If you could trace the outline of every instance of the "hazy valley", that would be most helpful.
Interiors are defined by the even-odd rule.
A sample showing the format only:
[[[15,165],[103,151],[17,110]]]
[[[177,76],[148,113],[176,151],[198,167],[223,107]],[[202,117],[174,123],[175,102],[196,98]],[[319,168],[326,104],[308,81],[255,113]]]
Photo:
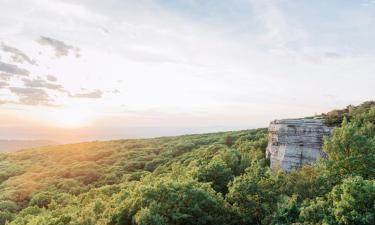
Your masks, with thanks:
[[[0,140],[0,152],[11,151],[15,151],[23,149],[27,149],[31,148],[38,147],[53,145],[57,145],[59,143],[58,142],[43,140]]]

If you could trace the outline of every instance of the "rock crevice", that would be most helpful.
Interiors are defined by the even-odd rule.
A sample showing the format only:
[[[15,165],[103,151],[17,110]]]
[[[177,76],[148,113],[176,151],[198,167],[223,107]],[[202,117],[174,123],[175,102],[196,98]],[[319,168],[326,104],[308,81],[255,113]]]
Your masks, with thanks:
[[[323,119],[284,119],[282,120],[276,120],[270,123],[268,137],[269,139],[267,149],[267,155],[270,159],[272,169],[280,168],[285,171],[290,171],[296,168],[298,168],[305,164],[314,164],[319,157],[324,157],[324,153],[322,150],[324,137],[331,134],[332,128],[325,125]]]

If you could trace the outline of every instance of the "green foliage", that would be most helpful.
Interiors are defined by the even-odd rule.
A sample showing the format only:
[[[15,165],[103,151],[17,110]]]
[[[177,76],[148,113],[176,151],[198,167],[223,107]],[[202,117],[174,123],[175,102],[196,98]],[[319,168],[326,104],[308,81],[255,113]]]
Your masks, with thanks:
[[[360,177],[356,177],[352,178],[349,178],[343,181],[341,185],[335,187],[329,195],[328,197],[332,204],[332,212],[336,220],[340,224],[373,224],[375,221],[375,182],[366,180]]]
[[[174,181],[167,179],[153,181],[152,179],[145,184],[137,184],[130,190],[129,197],[124,200],[121,205],[123,209],[114,217],[111,224],[122,225],[134,224],[135,225],[144,225],[165,224],[186,225],[225,224],[225,208],[223,208],[224,200],[211,189],[207,186],[193,181]]]
[[[298,221],[299,217],[299,206],[297,201],[297,197],[298,196],[294,195],[292,197],[284,196],[281,199],[277,204],[277,208],[275,213],[273,216],[271,224],[274,225],[287,225],[292,224]]]
[[[91,142],[42,148],[6,154],[1,154],[0,167],[0,199],[8,199],[14,201],[22,207],[26,206],[33,196],[39,192],[48,191],[55,193],[69,193],[74,195],[78,195],[87,191],[91,188],[106,185],[118,184],[124,181],[129,181],[129,176],[139,180],[132,173],[144,173],[144,170],[152,171],[180,156],[202,147],[206,147],[212,144],[222,143],[226,133],[216,133],[218,134],[188,135],[178,137],[137,140],[125,140],[102,142]],[[237,132],[241,135],[245,135],[247,132]]]
[[[292,172],[270,171],[265,154],[267,143],[267,129],[262,129],[149,139],[92,142],[35,149],[20,152],[0,154],[0,225],[187,225],[212,224],[245,225],[270,224],[275,225],[328,224],[359,225],[375,224],[375,102],[367,102],[359,106],[350,106],[342,110],[336,110],[322,116],[328,124],[337,126],[331,136],[326,139],[324,149],[328,155],[315,166],[305,166]]]
[[[18,207],[16,203],[12,201],[6,200],[0,200],[0,211],[6,211],[14,213],[17,211]]]
[[[13,220],[15,216],[16,215],[8,211],[0,211],[0,225],[4,225]]]
[[[220,152],[218,152],[208,161],[199,166],[195,175],[200,182],[207,182],[211,183],[214,190],[223,194],[226,194],[228,191],[228,183],[233,180],[234,177],[239,175],[243,173],[245,169],[250,165],[250,162],[242,159],[242,155],[238,150],[232,149],[223,148]]]
[[[227,202],[232,205],[234,212],[238,215],[239,221],[235,221],[240,224],[264,224],[269,219],[268,217],[275,209],[279,194],[277,182],[277,178],[272,175],[268,167],[265,167],[257,163],[253,163],[253,165],[247,169],[245,174],[235,178],[229,187],[229,192],[226,197]]]
[[[227,185],[234,177],[232,170],[226,165],[226,163],[221,160],[212,160],[207,166],[201,167],[199,168],[197,176],[199,182],[211,182],[212,184],[212,188],[216,191],[221,193],[226,194],[228,190]]]
[[[242,174],[251,163],[253,155],[262,158],[262,150],[256,148],[260,146],[259,139],[266,140],[266,129],[234,132],[183,136],[140,140],[127,140],[104,142],[93,142],[42,148],[1,155],[0,167],[4,169],[3,177],[4,181],[0,186],[0,207],[7,209],[7,213],[1,216],[7,220],[14,220],[9,224],[107,224],[114,221],[126,212],[124,205],[128,204],[131,199],[128,193],[139,193],[133,200],[144,204],[148,207],[133,208],[136,212],[132,217],[132,222],[139,224],[169,224],[175,222],[197,224],[226,223],[232,214],[222,196],[228,192],[228,185],[234,177]],[[148,199],[171,189],[175,191],[177,198],[165,203]],[[172,217],[165,217],[170,211],[172,206],[185,202],[184,214],[180,215],[182,208],[178,205]],[[146,195],[135,191],[136,185],[149,190]],[[225,140],[229,135],[233,142],[232,149],[225,145]],[[240,150],[233,146],[242,146]],[[186,196],[195,196],[193,200]]]
[[[306,165],[301,168],[297,170],[293,171],[288,174],[284,174],[282,181],[283,183],[280,188],[280,191],[284,194],[288,196],[296,195],[298,202],[301,202],[306,199],[310,199],[314,198],[318,196],[322,196],[329,191],[331,187],[327,179],[323,174],[323,167]]]
[[[344,120],[345,117],[349,121],[353,118],[357,118],[359,114],[361,114],[368,111],[375,106],[375,101],[367,101],[358,106],[349,105],[344,109],[336,109],[329,112],[321,115],[324,119],[326,124],[330,126],[340,126]]]
[[[375,179],[375,106],[367,112],[358,115],[349,122],[345,119],[344,120],[341,127],[336,129],[331,137],[328,138],[325,143],[324,149],[328,156],[328,160],[326,163],[328,172],[337,179],[341,179],[348,176],[361,176],[367,179]]]
[[[54,193],[50,192],[41,192],[34,194],[29,203],[30,206],[38,206],[40,208],[47,208],[49,204],[50,204]]]
[[[225,143],[228,147],[232,147],[233,143],[234,145],[234,140],[232,136],[228,135],[225,139]]]
[[[351,177],[344,180],[341,184],[334,187],[331,192],[326,195],[325,198],[320,197],[314,200],[307,202],[301,209],[301,221],[303,221],[307,224],[348,224],[367,225],[374,224],[375,220],[375,182],[366,180],[358,176],[356,177]]]

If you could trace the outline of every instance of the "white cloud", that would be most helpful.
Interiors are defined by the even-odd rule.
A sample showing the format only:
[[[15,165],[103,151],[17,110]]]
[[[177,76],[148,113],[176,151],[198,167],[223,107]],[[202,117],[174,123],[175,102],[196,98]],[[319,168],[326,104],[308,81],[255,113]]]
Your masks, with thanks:
[[[82,111],[82,106],[96,113],[92,117],[105,118],[115,126],[119,124],[149,125],[214,126],[237,127],[244,124],[266,125],[269,120],[284,117],[304,116],[368,99],[375,95],[372,85],[363,85],[363,79],[369,84],[373,83],[374,55],[355,55],[311,42],[317,34],[304,26],[303,21],[290,21],[289,15],[278,1],[245,1],[244,7],[248,7],[249,17],[260,28],[244,27],[242,32],[251,32],[237,36],[231,32],[238,21],[227,22],[233,27],[220,26],[203,22],[199,19],[162,7],[151,1],[146,5],[129,1],[114,2],[92,1],[56,1],[35,0],[22,2],[26,5],[17,7],[15,2],[0,3],[0,24],[6,26],[0,33],[5,42],[11,40],[12,45],[38,60],[39,66],[25,67],[31,71],[34,88],[63,87],[71,93],[72,98],[61,93],[48,93],[56,103],[72,110]],[[51,49],[53,54],[68,56],[57,59],[49,57],[52,53],[32,41],[42,36],[51,37],[59,41],[58,48]],[[71,55],[69,46],[79,46],[83,56],[78,59]],[[35,82],[36,76],[44,76],[48,74],[56,74],[55,78],[47,77],[47,81]],[[117,94],[104,94],[109,90],[118,90]],[[85,101],[85,98],[95,98],[95,101]],[[126,104],[126,113],[121,106]],[[113,118],[125,123],[114,122]]]
[[[13,62],[17,63],[21,63],[26,62],[30,64],[35,65],[36,63],[37,62],[33,59],[32,59],[20,50],[11,46],[4,44],[6,43],[1,43],[1,48],[4,52],[8,52],[11,53],[11,57],[13,61]]]
[[[70,97],[75,98],[90,98],[94,99],[97,98],[101,98],[103,94],[102,91],[98,90],[94,90],[96,91],[81,93],[71,94]]]
[[[9,89],[12,93],[16,94],[19,98],[19,101],[15,102],[16,104],[33,105],[37,106],[39,105],[48,106],[52,106],[52,104],[51,99],[50,99],[48,94],[42,89],[34,88],[11,87]]]
[[[77,47],[72,46],[67,44],[62,41],[58,40],[48,37],[41,36],[37,41],[38,43],[42,45],[46,45],[51,47],[54,48],[55,54],[55,56],[59,58],[59,57],[66,56],[71,53],[73,53],[77,58],[80,57],[80,49]]]
[[[0,72],[4,72],[10,74],[14,74],[22,76],[27,76],[31,73],[28,70],[21,68],[16,65],[3,62],[0,61]]]

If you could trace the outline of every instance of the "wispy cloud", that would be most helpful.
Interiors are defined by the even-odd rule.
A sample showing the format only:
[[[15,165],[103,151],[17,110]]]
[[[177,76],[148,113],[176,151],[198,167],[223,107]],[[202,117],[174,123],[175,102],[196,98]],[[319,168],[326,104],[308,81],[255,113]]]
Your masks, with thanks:
[[[19,104],[30,105],[34,106],[39,105],[48,106],[52,106],[52,101],[47,93],[43,89],[33,88],[14,87],[10,87],[9,90],[13,93],[19,97]]]
[[[52,75],[47,75],[47,80],[51,82],[56,82],[57,81],[57,77]]]
[[[49,37],[41,36],[37,41],[39,44],[49,46],[53,48],[55,52],[55,56],[58,58],[65,56],[67,56],[71,53],[75,55],[76,57],[80,57],[80,49],[77,47],[76,47],[69,45],[62,41],[55,39]]]
[[[18,49],[5,44],[6,43],[2,43],[1,45],[1,49],[6,52],[11,53],[11,57],[13,61],[14,62],[18,63],[22,63],[26,62],[32,65],[36,65],[36,61],[35,60],[31,58],[23,52],[22,51]]]
[[[299,33],[296,32],[297,30],[291,28],[291,27],[288,23],[287,19],[282,10],[280,10],[276,2],[272,0],[261,0],[263,1],[255,0],[248,0],[254,12],[257,19],[263,26],[262,26],[265,30],[260,34],[258,39],[261,43],[270,45],[276,47],[285,47],[289,42],[294,40],[298,38]]]
[[[25,78],[21,80],[24,82],[25,87],[36,88],[44,88],[54,90],[64,91],[63,86],[59,84],[51,83],[47,81],[40,78],[35,79],[31,79]]]
[[[120,94],[122,92],[120,90],[116,89],[115,89],[111,91],[113,94]]]
[[[91,98],[95,99],[97,98],[101,98],[103,94],[101,90],[95,90],[95,91],[83,93],[71,94],[70,93],[70,97],[77,98]]]
[[[21,68],[16,65],[7,63],[0,61],[0,71],[11,74],[15,74],[24,76],[28,76],[30,73],[28,70],[24,69]]]
[[[9,81],[12,76],[11,74],[5,73],[0,73],[0,80]]]
[[[0,89],[5,87],[9,86],[9,83],[2,81],[0,81]]]

